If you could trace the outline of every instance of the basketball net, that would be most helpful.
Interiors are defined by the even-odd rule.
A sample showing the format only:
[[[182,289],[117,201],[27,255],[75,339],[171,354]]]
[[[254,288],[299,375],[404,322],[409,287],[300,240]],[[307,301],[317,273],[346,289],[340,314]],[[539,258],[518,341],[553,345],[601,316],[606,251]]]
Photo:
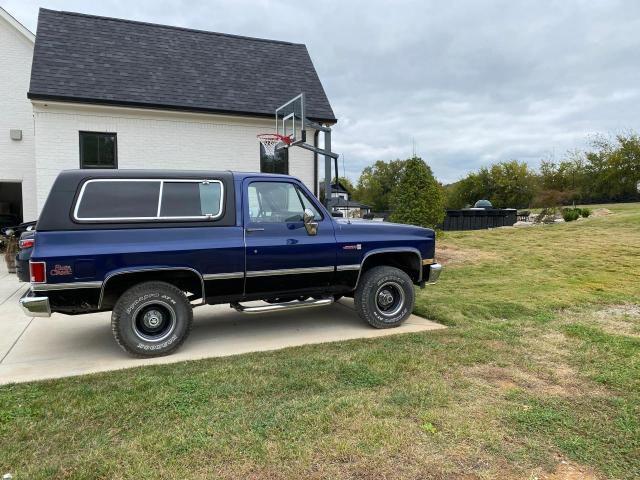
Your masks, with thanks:
[[[266,133],[257,135],[258,140],[259,140],[263,147],[266,155],[270,157],[274,157],[276,150],[279,145],[284,144],[289,145],[291,141],[290,137],[285,136],[273,133]]]

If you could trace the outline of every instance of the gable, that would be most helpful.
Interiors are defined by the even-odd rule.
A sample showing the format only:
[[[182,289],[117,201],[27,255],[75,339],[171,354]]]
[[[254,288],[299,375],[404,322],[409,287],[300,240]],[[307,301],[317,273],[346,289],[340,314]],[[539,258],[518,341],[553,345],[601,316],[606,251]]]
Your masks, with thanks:
[[[34,43],[35,39],[35,35],[25,27],[12,16],[5,10],[0,6],[0,26],[3,22],[10,28],[11,28],[21,35],[21,36],[32,44]]]

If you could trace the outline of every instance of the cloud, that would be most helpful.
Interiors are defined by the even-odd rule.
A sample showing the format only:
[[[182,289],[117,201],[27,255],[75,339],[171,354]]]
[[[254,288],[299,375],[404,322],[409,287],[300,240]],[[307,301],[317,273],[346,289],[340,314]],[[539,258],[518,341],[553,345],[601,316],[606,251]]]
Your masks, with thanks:
[[[339,120],[333,135],[334,149],[344,155],[345,171],[355,180],[361,169],[379,159],[387,160],[410,156],[415,141],[417,153],[427,160],[440,180],[449,182],[482,165],[515,158],[537,164],[541,158],[562,156],[566,150],[584,146],[587,137],[596,132],[613,133],[627,129],[640,130],[640,69],[635,60],[640,49],[640,2],[619,0],[599,1],[574,0],[529,2],[495,1],[480,2],[410,1],[328,1],[317,3],[294,1],[105,1],[101,2],[9,0],[2,5],[34,31],[39,6],[306,43]]]

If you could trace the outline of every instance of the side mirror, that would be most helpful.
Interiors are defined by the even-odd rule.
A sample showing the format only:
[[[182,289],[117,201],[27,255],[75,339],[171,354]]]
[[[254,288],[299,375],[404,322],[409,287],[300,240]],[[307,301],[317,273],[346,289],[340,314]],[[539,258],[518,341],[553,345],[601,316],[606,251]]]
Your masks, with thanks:
[[[307,208],[304,210],[303,219],[304,225],[308,235],[316,235],[318,227],[318,222],[314,222],[315,218],[313,211]]]

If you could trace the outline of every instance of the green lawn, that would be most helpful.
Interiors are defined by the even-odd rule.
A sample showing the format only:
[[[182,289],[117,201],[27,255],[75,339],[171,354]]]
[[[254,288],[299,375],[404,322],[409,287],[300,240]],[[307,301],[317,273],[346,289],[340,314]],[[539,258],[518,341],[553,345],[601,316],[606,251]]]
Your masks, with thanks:
[[[448,233],[441,242],[454,257],[438,284],[419,291],[415,312],[451,326],[447,330],[287,349],[281,351],[128,370],[60,380],[0,387],[0,474],[11,471],[15,478],[367,478],[546,478],[563,459],[598,477],[637,479],[640,471],[640,204],[609,206],[614,215],[566,224],[489,231]]]

